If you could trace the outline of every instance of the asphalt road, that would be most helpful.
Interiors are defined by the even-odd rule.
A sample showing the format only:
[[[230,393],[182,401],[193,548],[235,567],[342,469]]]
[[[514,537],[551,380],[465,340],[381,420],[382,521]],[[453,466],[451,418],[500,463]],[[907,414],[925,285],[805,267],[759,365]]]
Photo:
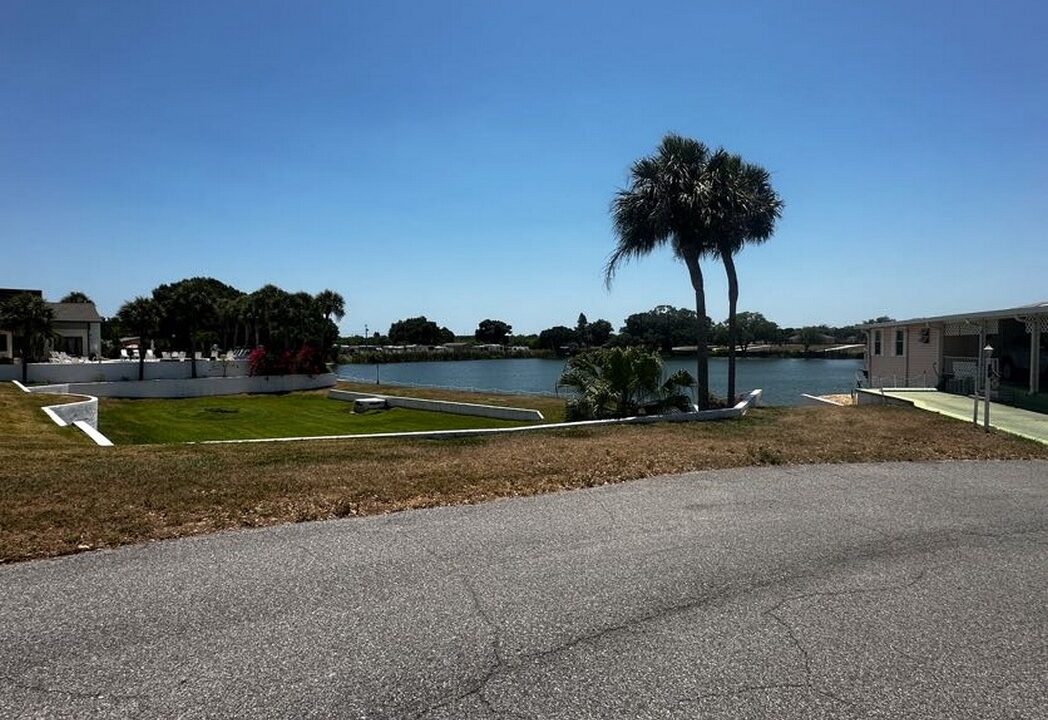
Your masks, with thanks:
[[[701,473],[560,494],[360,519],[244,531],[0,567],[0,717],[7,718],[840,718],[1047,718],[1048,710],[1048,462],[787,467]]]

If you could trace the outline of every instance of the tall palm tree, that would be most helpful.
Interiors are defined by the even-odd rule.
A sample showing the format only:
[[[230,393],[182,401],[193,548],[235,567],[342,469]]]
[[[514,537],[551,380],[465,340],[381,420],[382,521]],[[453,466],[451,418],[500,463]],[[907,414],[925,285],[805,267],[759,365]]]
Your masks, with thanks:
[[[204,284],[190,280],[180,284],[173,294],[165,311],[179,323],[185,330],[188,341],[191,364],[191,378],[197,379],[196,352],[197,335],[199,330],[210,326],[217,314],[215,299]]]
[[[772,187],[769,174],[765,169],[757,165],[744,162],[740,156],[720,150],[711,158],[712,182],[712,195],[716,198],[719,209],[713,251],[723,262],[728,280],[729,309],[728,322],[728,363],[727,396],[730,403],[734,403],[736,388],[736,348],[739,343],[737,317],[739,286],[734,257],[745,245],[762,243],[771,236],[784,205]]]
[[[51,325],[54,315],[52,308],[41,298],[29,293],[21,293],[0,304],[0,326],[13,331],[21,357],[22,383],[28,382],[28,366],[35,345],[49,338],[52,332]]]
[[[139,296],[121,306],[118,312],[118,318],[121,323],[135,332],[139,338],[138,346],[139,350],[139,381],[144,380],[144,363],[146,340],[154,337],[158,331],[160,322],[160,311],[157,302],[149,297]]]
[[[665,136],[654,154],[636,161],[632,164],[630,186],[618,192],[612,203],[612,215],[617,244],[606,265],[605,278],[609,286],[617,268],[626,261],[648,255],[657,248],[668,244],[676,257],[686,265],[695,294],[697,316],[696,321],[697,367],[696,381],[697,403],[700,409],[708,408],[709,385],[708,368],[708,337],[705,296],[700,258],[715,252],[715,232],[720,223],[720,199],[714,195],[710,163],[714,154],[701,142],[672,133]]]
[[[255,340],[255,346],[274,342],[278,329],[277,324],[282,313],[289,300],[289,293],[272,284],[267,284],[253,292],[249,297],[254,318]],[[264,342],[261,336],[263,327],[265,329]]]
[[[329,289],[325,289],[315,296],[314,301],[316,306],[324,317],[323,327],[320,333],[319,341],[325,357],[331,355],[334,359],[337,355],[337,349],[332,350],[338,338],[337,327],[332,331],[332,316],[336,323],[342,320],[346,312],[344,299],[342,295]],[[334,337],[328,336],[334,332]]]

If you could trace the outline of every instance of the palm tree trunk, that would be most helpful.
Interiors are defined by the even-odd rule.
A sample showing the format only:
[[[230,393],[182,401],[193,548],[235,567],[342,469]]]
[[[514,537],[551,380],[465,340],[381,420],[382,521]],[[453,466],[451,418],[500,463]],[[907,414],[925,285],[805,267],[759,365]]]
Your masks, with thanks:
[[[28,381],[28,349],[29,343],[25,336],[23,336],[20,351],[21,351],[22,377],[22,382],[24,386]]]
[[[138,347],[139,355],[139,381],[144,380],[144,364],[145,342],[144,336],[140,333],[139,338],[139,349]]]
[[[736,347],[738,343],[737,314],[738,288],[738,279],[732,253],[725,253],[722,259],[727,273],[729,302],[728,329],[729,342],[728,359],[727,397],[729,405],[734,405],[736,390]]]
[[[698,256],[685,257],[685,262],[688,268],[692,284],[695,291],[697,319],[696,338],[697,346],[696,401],[699,411],[708,409],[709,386],[708,381],[708,357],[705,295],[703,278]]]
[[[191,327],[189,335],[190,352],[191,360],[191,379],[197,379],[197,373],[195,353],[195,334],[193,329]]]

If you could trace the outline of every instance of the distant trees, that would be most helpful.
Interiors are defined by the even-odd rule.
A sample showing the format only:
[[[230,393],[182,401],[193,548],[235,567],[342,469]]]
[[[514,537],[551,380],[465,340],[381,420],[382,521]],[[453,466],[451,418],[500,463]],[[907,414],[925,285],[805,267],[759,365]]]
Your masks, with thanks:
[[[74,290],[65,295],[60,301],[62,303],[93,303],[93,300],[83,292]]]
[[[806,355],[809,351],[811,346],[824,343],[825,335],[820,327],[808,326],[800,329],[798,335],[798,341],[803,346],[803,350]]]
[[[601,347],[609,342],[614,331],[612,324],[608,321],[604,319],[598,319],[588,324],[583,338],[581,344],[585,346],[594,347]]]
[[[571,388],[574,392],[568,403],[568,419],[575,420],[633,416],[642,411],[653,413],[662,412],[668,409],[690,410],[692,403],[687,391],[695,382],[687,371],[679,370],[664,381],[662,360],[657,354],[638,347],[616,347],[583,352],[570,359],[559,381],[560,385]]]
[[[42,298],[30,293],[20,293],[9,298],[0,304],[0,326],[12,330],[14,337],[14,343],[21,359],[22,383],[28,382],[28,363],[43,353],[44,347],[52,333],[53,310]]]
[[[746,311],[737,314],[736,318],[737,330],[736,342],[745,354],[750,344],[755,342],[772,343],[778,341],[780,330],[777,324],[766,319],[761,313]]]
[[[613,335],[614,329],[611,323],[603,318],[590,322],[584,312],[580,313],[574,328],[558,325],[542,331],[534,343],[535,347],[560,353],[564,351],[571,352],[586,348],[603,346],[609,343]]]
[[[537,342],[539,348],[550,350],[557,352],[562,348],[570,347],[576,343],[577,334],[574,329],[564,326],[555,326],[542,331],[539,335]]]
[[[341,294],[327,289],[314,296],[305,292],[291,293],[269,283],[250,294],[210,277],[193,277],[161,285],[153,290],[150,297],[138,297],[124,304],[116,319],[119,324],[142,337],[140,349],[145,351],[144,340],[151,339],[164,348],[187,350],[193,360],[192,375],[196,376],[195,359],[197,348],[219,347],[265,346],[271,353],[299,353],[304,346],[312,346],[323,357],[329,353],[338,334],[333,318],[339,319],[345,315],[345,304]],[[151,328],[147,319],[155,311],[156,325]],[[149,308],[144,301],[152,301],[153,307]],[[146,324],[136,327],[138,321]]]
[[[395,344],[438,345],[455,341],[454,333],[447,328],[438,326],[436,322],[428,320],[424,315],[394,322],[389,329],[388,336],[390,343]]]
[[[512,326],[500,320],[486,319],[479,323],[474,335],[475,339],[483,343],[504,344],[507,338],[512,333]]]
[[[638,344],[657,348],[663,352],[669,352],[672,347],[693,344],[695,337],[695,328],[698,320],[695,311],[685,308],[678,308],[668,305],[659,305],[649,311],[633,314],[626,318],[620,337],[620,343],[628,345]],[[706,330],[704,334],[708,335],[713,323],[706,317],[704,324]]]

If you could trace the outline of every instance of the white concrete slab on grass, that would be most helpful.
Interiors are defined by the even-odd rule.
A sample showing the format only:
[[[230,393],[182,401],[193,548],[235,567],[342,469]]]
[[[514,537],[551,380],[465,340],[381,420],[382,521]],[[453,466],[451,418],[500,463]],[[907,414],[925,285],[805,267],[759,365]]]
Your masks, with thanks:
[[[662,422],[698,422],[737,418],[745,415],[749,409],[758,405],[763,391],[758,389],[748,394],[746,398],[731,408],[650,416],[639,416],[627,418],[530,425],[520,427],[425,431],[386,433],[350,434],[323,436],[308,436],[227,440],[216,440],[193,442],[186,444],[233,444],[322,440],[387,439],[450,439],[467,437],[595,427],[620,424],[642,424]]]
[[[447,401],[370,393],[363,393],[346,390],[333,389],[328,392],[328,399],[350,401],[382,399],[388,407],[397,407],[462,415],[521,421],[540,421],[545,418],[540,411],[532,409]]]

